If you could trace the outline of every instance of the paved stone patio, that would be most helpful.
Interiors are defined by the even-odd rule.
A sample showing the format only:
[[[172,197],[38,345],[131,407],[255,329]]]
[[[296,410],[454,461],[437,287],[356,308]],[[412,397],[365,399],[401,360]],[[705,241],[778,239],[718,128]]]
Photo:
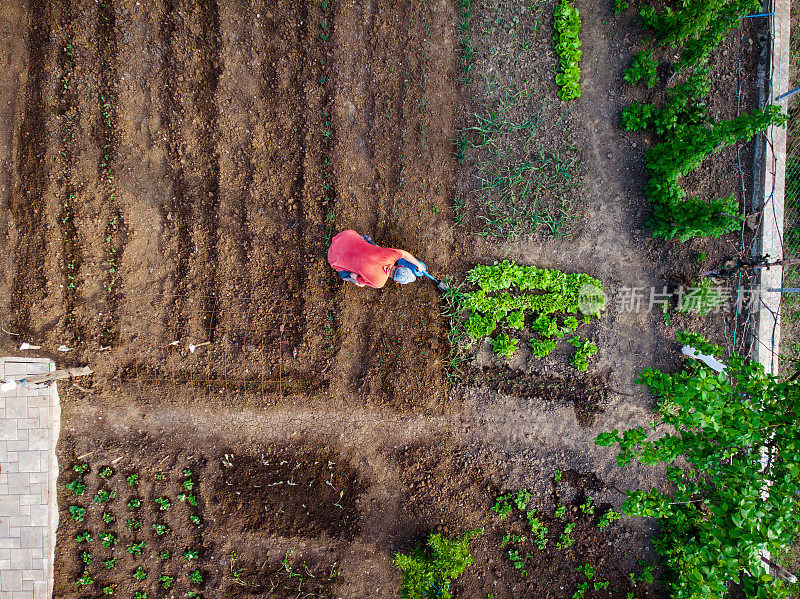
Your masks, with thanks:
[[[51,383],[38,389],[20,386],[11,392],[0,393],[0,599],[46,599],[52,595],[53,562],[58,514],[56,487],[58,472],[55,449],[60,427],[60,410],[56,384]],[[55,364],[47,359],[23,358],[2,358],[0,362],[0,379],[19,380],[27,375],[40,374],[55,370]]]

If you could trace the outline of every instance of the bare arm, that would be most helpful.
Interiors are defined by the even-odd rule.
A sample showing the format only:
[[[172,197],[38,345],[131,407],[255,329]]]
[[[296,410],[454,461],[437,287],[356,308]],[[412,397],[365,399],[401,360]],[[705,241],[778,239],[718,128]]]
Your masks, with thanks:
[[[399,250],[402,254],[402,258],[410,262],[416,266],[419,270],[425,270],[425,266],[420,262],[410,253],[404,250]]]

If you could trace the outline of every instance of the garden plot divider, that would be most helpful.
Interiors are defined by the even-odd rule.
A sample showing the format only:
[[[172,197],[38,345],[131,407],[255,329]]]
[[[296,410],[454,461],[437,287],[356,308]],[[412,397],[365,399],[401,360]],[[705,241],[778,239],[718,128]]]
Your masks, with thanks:
[[[764,141],[761,164],[756,167],[760,172],[760,193],[754,194],[754,208],[761,211],[759,238],[753,249],[755,256],[769,255],[770,262],[784,258],[785,235],[784,226],[785,184],[787,172],[787,128],[772,126],[762,136]],[[760,269],[758,281],[759,302],[756,317],[757,323],[754,333],[753,357],[761,363],[769,373],[777,373],[779,367],[778,350],[780,342],[780,312],[781,294],[769,290],[782,288],[782,266]],[[771,0],[769,8],[770,42],[765,87],[767,97],[762,97],[762,105],[777,104],[786,112],[788,99],[775,100],[788,90],[790,59],[789,53],[791,0]]]

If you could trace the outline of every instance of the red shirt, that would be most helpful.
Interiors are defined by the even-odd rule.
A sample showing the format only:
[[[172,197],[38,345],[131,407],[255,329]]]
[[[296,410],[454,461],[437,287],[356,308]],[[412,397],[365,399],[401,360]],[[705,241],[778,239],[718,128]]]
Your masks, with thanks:
[[[366,241],[354,230],[345,230],[336,235],[332,240],[328,253],[328,261],[336,271],[348,271],[357,276],[360,282],[375,288],[380,288],[384,286],[388,278],[390,268],[404,255],[400,250],[372,245]]]

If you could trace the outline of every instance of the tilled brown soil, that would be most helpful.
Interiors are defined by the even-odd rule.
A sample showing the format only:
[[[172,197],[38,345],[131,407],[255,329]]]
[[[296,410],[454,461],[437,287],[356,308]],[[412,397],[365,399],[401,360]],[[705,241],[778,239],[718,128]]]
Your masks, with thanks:
[[[321,597],[393,597],[401,581],[391,557],[436,529],[452,536],[480,527],[486,531],[474,544],[475,565],[453,586],[458,597],[571,597],[579,581],[575,566],[592,561],[615,591],[657,596],[659,587],[626,583],[638,557],[654,562],[646,523],[624,519],[603,532],[573,509],[590,493],[601,506],[619,507],[622,489],[651,485],[657,476],[635,465],[619,470],[610,454],[591,443],[598,431],[648,423],[652,400],[631,382],[643,366],[675,367],[671,334],[680,326],[703,326],[682,316],[666,326],[658,314],[609,311],[590,333],[601,351],[584,378],[550,362],[514,366],[478,359],[469,363],[463,389],[450,387],[443,363],[448,353],[441,298],[428,282],[374,290],[342,285],[324,260],[331,235],[349,227],[370,235],[381,245],[404,248],[426,262],[433,275],[460,277],[472,265],[504,258],[598,276],[612,295],[624,286],[657,286],[695,274],[699,250],[717,262],[736,249],[738,239],[682,244],[649,240],[641,228],[649,208],[643,200],[642,138],[618,130],[618,109],[638,94],[618,79],[641,39],[632,11],[615,21],[609,8],[577,2],[584,20],[584,97],[572,107],[555,100],[550,46],[536,43],[519,60],[538,77],[539,92],[552,108],[547,139],[575,145],[583,178],[571,193],[580,206],[564,237],[529,236],[499,243],[474,236],[474,221],[454,227],[454,194],[474,187],[474,170],[452,158],[458,118],[483,106],[484,85],[458,85],[456,10],[453,2],[242,0],[14,0],[0,5],[0,31],[4,40],[0,111],[9,126],[0,131],[0,204],[8,217],[0,220],[0,350],[14,354],[22,341],[34,344],[61,365],[90,364],[94,376],[60,388],[63,412],[56,596],[83,597],[74,580],[82,570],[66,486],[79,455],[96,465],[135,468],[145,475],[147,583],[152,596],[169,596],[152,574],[176,576],[174,596],[198,589],[205,596],[290,596],[300,571],[307,591]],[[489,510],[499,492],[522,487],[534,491],[533,507],[556,533],[555,498],[569,505],[577,543],[565,553],[553,549],[527,557],[528,578],[518,578],[498,543],[508,527]],[[160,561],[152,525],[162,520],[172,528],[174,551],[201,545],[202,587],[189,585],[187,563]],[[151,509],[159,493],[178,493],[184,466],[196,472],[202,527],[194,528],[181,501],[166,516]],[[525,31],[532,11],[515,17],[495,1],[476,6],[473,35],[513,39],[497,15]],[[710,184],[687,182],[718,194],[742,188],[731,149],[703,166]],[[736,72],[728,65],[715,84],[714,109],[730,117]],[[122,539],[129,490],[118,473],[113,510]],[[98,556],[116,555],[127,576],[136,565],[121,543],[111,551],[95,542]],[[731,316],[716,316],[705,327],[719,341]],[[98,505],[87,502],[90,524],[103,528]],[[547,40],[553,24],[546,10],[537,35]],[[100,485],[95,470],[86,478],[93,494]],[[553,483],[556,468],[566,473],[562,485]],[[752,89],[745,88],[743,104],[752,106]],[[128,577],[121,591],[138,589]]]

